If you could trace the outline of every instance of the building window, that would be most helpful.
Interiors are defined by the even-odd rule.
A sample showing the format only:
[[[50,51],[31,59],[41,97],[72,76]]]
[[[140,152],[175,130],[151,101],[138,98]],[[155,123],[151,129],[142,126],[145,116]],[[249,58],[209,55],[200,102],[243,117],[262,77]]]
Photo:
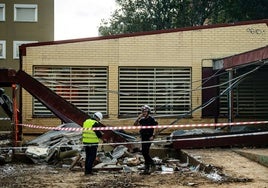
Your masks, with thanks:
[[[13,41],[13,59],[19,59],[19,46],[23,44],[34,43],[39,41]]]
[[[37,22],[38,18],[38,14],[37,5],[31,4],[15,4],[14,7],[14,21],[19,22]]]
[[[98,111],[102,112],[105,115],[107,115],[107,87],[108,83],[107,78],[107,67],[77,67],[45,66],[34,66],[33,73],[34,78],[36,79],[55,92],[66,100],[74,105],[81,110],[87,113],[92,113]],[[52,112],[49,110],[37,100],[33,98],[33,115],[36,117],[46,117],[53,116]]]
[[[127,117],[136,116],[140,111],[140,107],[145,104],[150,105],[155,115],[164,116],[185,114],[185,113],[190,111],[191,107],[191,68],[160,67],[162,68],[137,68],[121,67],[119,71],[119,117]]]
[[[6,41],[0,40],[0,59],[5,59],[6,57]]]
[[[0,21],[5,21],[5,4],[1,4],[0,2]]]

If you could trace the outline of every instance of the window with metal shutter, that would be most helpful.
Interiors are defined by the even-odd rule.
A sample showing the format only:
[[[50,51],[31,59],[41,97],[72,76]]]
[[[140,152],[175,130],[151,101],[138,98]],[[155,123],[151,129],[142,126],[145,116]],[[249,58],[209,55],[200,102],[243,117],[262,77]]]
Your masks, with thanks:
[[[119,116],[132,116],[137,115],[140,111],[140,107],[145,104],[149,105],[152,109],[153,113],[165,116],[183,114],[189,111],[191,107],[191,69],[189,68],[162,67],[156,68],[146,68],[120,67],[119,72]]]
[[[38,66],[34,66],[34,77],[46,86],[68,101],[76,106],[80,109],[85,112],[92,112],[99,111],[103,113],[104,115],[107,114],[107,67],[64,67]],[[38,101],[34,98],[33,107],[33,116],[51,116],[52,114],[49,110]]]
[[[14,4],[14,21],[21,22],[37,22],[38,20],[38,5],[34,4]]]

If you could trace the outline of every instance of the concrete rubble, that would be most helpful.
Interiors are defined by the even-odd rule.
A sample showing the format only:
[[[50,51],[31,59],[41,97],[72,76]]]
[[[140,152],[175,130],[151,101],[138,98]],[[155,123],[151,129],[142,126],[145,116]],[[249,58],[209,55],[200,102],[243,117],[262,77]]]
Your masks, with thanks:
[[[8,163],[6,162],[11,162],[12,160],[12,150],[10,148],[12,145],[12,141],[11,132],[9,131],[2,131],[0,135],[0,165],[3,164]]]

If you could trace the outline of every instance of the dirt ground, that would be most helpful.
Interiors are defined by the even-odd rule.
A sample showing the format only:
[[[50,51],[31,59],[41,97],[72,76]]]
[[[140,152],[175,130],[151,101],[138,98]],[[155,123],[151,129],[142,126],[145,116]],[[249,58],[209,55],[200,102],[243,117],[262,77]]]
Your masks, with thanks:
[[[76,167],[72,172],[67,167],[58,167],[46,165],[12,164],[6,164],[0,167],[0,187],[25,187],[32,188],[45,187],[52,188],[56,187],[73,188],[77,187],[86,188],[98,188],[102,187],[113,188],[131,188],[135,187],[150,188],[156,187],[161,188],[178,188],[183,187],[218,188],[239,188],[243,187],[248,188],[268,188],[268,168],[239,155],[231,149],[202,149],[198,150],[185,150],[189,155],[193,156],[205,165],[212,165],[218,169],[218,174],[222,175],[223,179],[215,181],[216,178],[209,178],[208,175],[200,171],[193,170],[187,171],[176,171],[170,174],[164,174],[160,171],[156,171],[150,175],[141,175],[137,172],[127,173],[115,171],[98,171],[94,176],[84,176],[82,167]],[[267,153],[268,149],[264,149],[263,151]]]

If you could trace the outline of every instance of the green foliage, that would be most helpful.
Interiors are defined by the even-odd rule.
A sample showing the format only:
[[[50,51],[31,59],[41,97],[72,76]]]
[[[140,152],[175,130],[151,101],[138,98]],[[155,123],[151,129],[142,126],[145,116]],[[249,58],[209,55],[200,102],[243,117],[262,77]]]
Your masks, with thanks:
[[[263,19],[268,18],[268,0],[116,0],[117,5],[118,7],[108,20],[102,20],[99,29],[99,33],[104,36],[118,34],[133,33],[138,32],[169,29],[195,26],[207,24],[223,23],[227,23],[241,21]]]

